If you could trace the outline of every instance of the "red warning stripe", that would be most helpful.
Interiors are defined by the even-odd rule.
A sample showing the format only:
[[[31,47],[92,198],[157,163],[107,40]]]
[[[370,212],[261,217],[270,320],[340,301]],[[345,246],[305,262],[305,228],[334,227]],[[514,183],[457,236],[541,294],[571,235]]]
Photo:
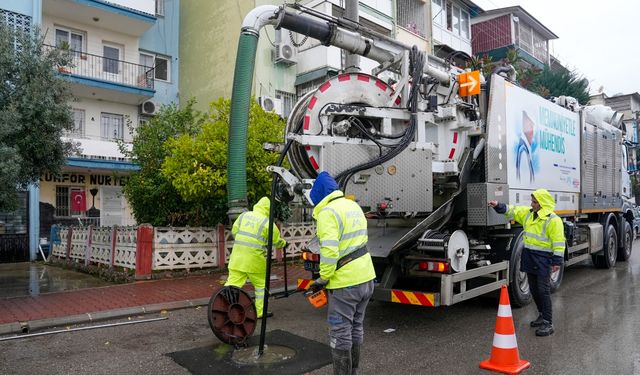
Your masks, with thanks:
[[[350,79],[350,74],[340,74],[342,75],[338,75],[338,79],[340,82],[345,81],[351,80]]]
[[[456,144],[458,139],[458,132],[454,132],[453,137],[453,143]]]
[[[398,290],[391,290],[391,302],[406,304],[419,305],[424,306],[435,307],[435,298],[434,294],[430,293],[415,292]]]
[[[317,97],[315,96],[313,96],[310,101],[308,105],[308,109],[311,110],[313,109],[317,101]]]
[[[309,158],[312,165],[315,170],[317,170],[319,169],[319,165],[316,160],[314,156],[310,156]]]
[[[358,73],[357,78],[360,81],[369,82],[370,78],[369,76],[361,74],[359,74]]]
[[[375,81],[377,82],[375,83],[377,87],[381,89],[382,91],[386,91],[387,86],[384,82],[377,80],[379,81]]]
[[[407,304],[411,304],[411,303],[408,298],[404,295],[404,292],[395,290],[392,290],[392,294],[401,302],[399,303]]]
[[[449,155],[449,157],[447,158],[452,159],[453,157],[455,152],[455,148],[451,148]]]
[[[310,124],[310,116],[308,115],[307,114],[304,118],[304,125],[303,123],[304,130],[309,130]]]
[[[311,151],[311,146],[310,145],[306,145],[304,146],[305,150],[309,151],[310,149]]]
[[[306,290],[309,289],[309,288],[313,282],[313,280],[305,279],[298,279],[297,282],[298,289],[302,289]]]
[[[319,88],[319,89],[321,93],[323,93],[328,89],[331,87],[331,83],[330,81],[325,83]]]

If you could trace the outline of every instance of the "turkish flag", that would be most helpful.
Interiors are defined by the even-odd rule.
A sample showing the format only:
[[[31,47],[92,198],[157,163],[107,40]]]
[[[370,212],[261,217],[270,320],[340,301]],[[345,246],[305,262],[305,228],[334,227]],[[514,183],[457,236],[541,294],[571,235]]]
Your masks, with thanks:
[[[71,194],[71,207],[72,211],[78,212],[82,212],[86,211],[86,192],[84,191],[72,191]]]

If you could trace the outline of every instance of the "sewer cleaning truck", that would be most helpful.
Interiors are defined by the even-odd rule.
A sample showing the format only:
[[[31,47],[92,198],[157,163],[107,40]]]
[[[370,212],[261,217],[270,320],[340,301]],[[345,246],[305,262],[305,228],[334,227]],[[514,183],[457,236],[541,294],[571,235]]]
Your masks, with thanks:
[[[277,165],[267,167],[274,175],[275,197],[288,203],[310,206],[309,191],[319,171],[329,171],[346,194],[361,206],[369,221],[368,247],[376,268],[375,300],[427,306],[448,306],[508,286],[512,304],[520,307],[532,301],[525,273],[518,271],[524,245],[522,227],[486,206],[490,199],[517,205],[529,205],[533,190],[546,187],[556,201],[556,214],[563,219],[566,238],[565,265],[552,275],[552,291],[561,285],[565,267],[590,259],[598,268],[611,268],[630,257],[633,239],[630,177],[626,170],[627,152],[621,114],[605,106],[579,106],[575,100],[562,96],[551,102],[521,87],[512,79],[513,67],[503,65],[487,76],[454,66],[450,60],[436,57],[347,20],[334,18],[300,6],[261,6],[250,12],[244,20],[239,45],[233,89],[230,128],[228,179],[230,216],[246,208],[246,130],[254,61],[260,29],[267,25],[289,30],[380,63],[372,72],[346,72],[336,75],[299,99],[287,120],[284,154],[290,160],[290,170]],[[316,272],[318,254],[305,253],[305,267]]]

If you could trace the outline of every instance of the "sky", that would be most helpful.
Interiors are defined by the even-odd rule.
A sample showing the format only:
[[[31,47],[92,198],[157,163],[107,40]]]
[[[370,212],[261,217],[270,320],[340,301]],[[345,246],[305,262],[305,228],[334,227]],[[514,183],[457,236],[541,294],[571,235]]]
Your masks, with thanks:
[[[640,91],[640,39],[638,32],[638,24],[640,24],[640,0],[609,0],[605,1],[577,0],[470,0],[485,10],[488,10],[519,5],[559,37],[551,42],[550,51],[564,65],[590,81],[590,90],[592,94],[598,93],[601,88],[609,97],[619,93],[626,94]]]

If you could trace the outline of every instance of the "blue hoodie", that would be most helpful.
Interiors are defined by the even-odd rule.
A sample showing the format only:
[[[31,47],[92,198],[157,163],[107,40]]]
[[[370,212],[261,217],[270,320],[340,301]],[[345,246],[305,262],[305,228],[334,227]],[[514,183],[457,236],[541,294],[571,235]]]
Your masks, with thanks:
[[[317,176],[317,177],[310,192],[310,197],[314,205],[318,205],[326,196],[330,194],[334,191],[339,189],[338,184],[331,175],[324,171]]]

